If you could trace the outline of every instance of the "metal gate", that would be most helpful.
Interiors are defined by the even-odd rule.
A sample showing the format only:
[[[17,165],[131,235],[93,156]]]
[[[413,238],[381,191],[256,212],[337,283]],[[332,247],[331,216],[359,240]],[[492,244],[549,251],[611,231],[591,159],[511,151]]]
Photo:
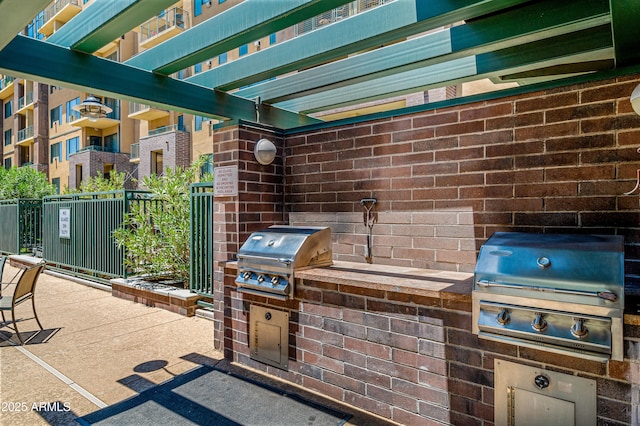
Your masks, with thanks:
[[[42,231],[42,201],[38,199],[14,199],[0,201],[0,253],[7,254],[17,254],[30,251],[41,245]]]
[[[124,250],[118,247],[112,235],[113,231],[121,227],[126,213],[130,212],[130,204],[136,202],[150,202],[149,193],[142,191],[111,191],[107,192],[74,194],[44,197],[43,230],[43,256],[47,261],[49,268],[58,269],[65,273],[107,282],[110,278],[127,276],[127,270],[124,265]]]
[[[197,183],[191,185],[191,233],[190,274],[190,291],[208,297],[213,297],[213,194],[213,183]]]

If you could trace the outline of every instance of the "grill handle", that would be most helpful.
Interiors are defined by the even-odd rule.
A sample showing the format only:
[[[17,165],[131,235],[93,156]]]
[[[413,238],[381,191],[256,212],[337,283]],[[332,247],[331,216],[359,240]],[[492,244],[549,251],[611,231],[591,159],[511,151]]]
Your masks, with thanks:
[[[237,257],[240,259],[259,260],[272,262],[276,261],[283,264],[290,265],[293,261],[292,259],[284,258],[277,258],[265,256],[247,255],[238,255]]]
[[[595,297],[614,302],[619,298],[615,293],[603,291],[599,292],[593,292],[577,290],[569,290],[553,288],[506,283],[497,282],[488,280],[479,280],[475,283],[479,286],[484,288],[493,287],[535,291],[553,293]]]

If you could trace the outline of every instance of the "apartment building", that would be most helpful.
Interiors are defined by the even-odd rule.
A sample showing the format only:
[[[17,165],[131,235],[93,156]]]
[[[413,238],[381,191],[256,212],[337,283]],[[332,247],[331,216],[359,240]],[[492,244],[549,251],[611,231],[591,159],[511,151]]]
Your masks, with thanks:
[[[212,119],[106,97],[98,93],[86,93],[68,88],[0,75],[0,98],[4,114],[0,122],[0,154],[5,168],[31,166],[46,173],[59,190],[79,187],[82,181],[96,175],[107,176],[113,170],[127,173],[127,186],[133,187],[135,181],[151,174],[161,174],[165,168],[184,167],[203,155],[209,160],[202,172],[212,172],[212,135],[218,122]],[[94,54],[115,61],[124,62],[140,52],[147,50],[236,5],[244,0],[181,0],[148,21],[105,46]],[[214,57],[174,74],[173,78],[184,79],[252,53],[284,40],[299,36],[384,3],[386,0],[359,0]],[[332,120],[400,108],[453,97],[461,90],[454,86],[315,113],[319,119]],[[47,39],[95,0],[55,0],[23,31],[29,37]],[[75,109],[89,96],[93,96],[111,110],[107,115],[92,119],[82,117]]]
[[[98,175],[107,177],[112,170],[127,173],[127,186],[133,186],[134,180],[153,173],[161,174],[165,167],[188,166],[194,158],[203,155],[211,157],[213,148],[210,143],[211,127],[209,119],[170,111],[102,96],[98,93],[85,93],[73,89],[17,78],[7,75],[0,75],[0,98],[3,114],[0,124],[0,154],[5,168],[27,166],[34,167],[48,175],[49,179],[62,192],[65,187],[77,188],[83,180]],[[230,0],[214,5],[210,2],[187,0],[177,2],[159,15],[101,49],[94,54],[115,61],[122,62],[143,51],[238,3]],[[24,35],[45,40],[61,28],[94,0],[56,0],[44,9],[24,31]],[[75,108],[89,96],[93,96],[111,110],[107,115],[96,118],[81,117]],[[233,51],[227,56],[206,62],[208,67],[217,66],[219,62],[234,59]],[[202,65],[181,72],[175,77],[183,78],[199,71]]]

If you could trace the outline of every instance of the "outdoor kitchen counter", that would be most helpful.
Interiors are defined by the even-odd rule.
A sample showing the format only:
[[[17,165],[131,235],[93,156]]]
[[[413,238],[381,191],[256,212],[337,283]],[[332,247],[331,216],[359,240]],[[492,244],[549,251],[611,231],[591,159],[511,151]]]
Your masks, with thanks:
[[[334,261],[332,266],[296,270],[295,274],[296,278],[311,281],[377,290],[390,291],[405,294],[445,299],[470,300],[473,283],[473,273],[447,271],[362,263],[339,261]],[[237,262],[227,262],[224,267],[233,270],[237,269]]]

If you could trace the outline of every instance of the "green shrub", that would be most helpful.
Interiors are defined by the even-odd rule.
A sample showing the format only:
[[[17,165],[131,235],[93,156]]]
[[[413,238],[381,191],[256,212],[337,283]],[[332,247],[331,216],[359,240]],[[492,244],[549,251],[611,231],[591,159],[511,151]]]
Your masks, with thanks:
[[[112,170],[109,175],[109,178],[105,178],[99,173],[95,176],[81,182],[80,187],[72,189],[66,188],[64,192],[68,194],[83,193],[106,192],[120,190],[124,190],[125,188],[126,173],[122,172],[117,172],[116,170]]]
[[[183,281],[185,286],[188,286],[190,266],[190,185],[197,181],[201,162],[195,162],[188,168],[166,169],[164,175],[160,176],[153,175],[142,179],[143,187],[150,191],[154,201],[150,203],[132,203],[131,211],[125,218],[123,227],[114,232],[114,237],[118,245],[126,250],[125,265],[132,270],[134,274],[143,274],[155,277],[164,276]]]
[[[40,199],[47,196],[56,194],[56,187],[49,182],[45,174],[31,167],[13,167],[8,170],[0,167],[0,199],[4,200],[8,199],[23,198]]]

